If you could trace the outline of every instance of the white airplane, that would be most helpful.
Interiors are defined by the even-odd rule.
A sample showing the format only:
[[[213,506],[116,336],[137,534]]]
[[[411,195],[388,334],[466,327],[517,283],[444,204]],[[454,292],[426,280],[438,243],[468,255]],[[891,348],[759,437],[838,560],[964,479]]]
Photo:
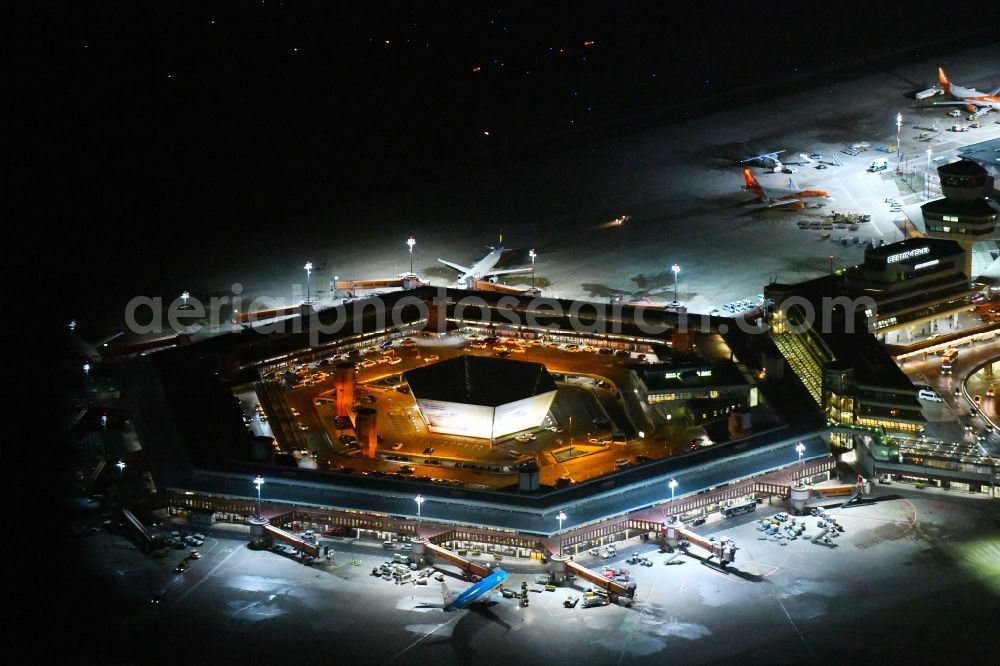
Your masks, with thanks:
[[[953,105],[964,106],[975,117],[979,117],[992,110],[1000,111],[1000,87],[987,94],[972,88],[966,88],[951,84],[942,68],[938,67],[938,74],[939,84],[944,93],[952,96],[957,101],[947,102],[935,102],[934,105]]]
[[[498,263],[504,251],[501,233],[498,247],[492,248],[490,252],[470,268],[438,257],[439,262],[456,270],[460,273],[456,281],[460,287],[467,288],[471,281],[486,279],[495,283],[498,275],[528,272],[532,271],[532,267],[514,269],[494,270],[494,266]]]
[[[745,164],[751,162],[758,162],[762,167],[771,169],[775,173],[780,173],[784,166],[777,156],[785,152],[785,149],[772,152],[764,153],[743,159],[740,163]]]

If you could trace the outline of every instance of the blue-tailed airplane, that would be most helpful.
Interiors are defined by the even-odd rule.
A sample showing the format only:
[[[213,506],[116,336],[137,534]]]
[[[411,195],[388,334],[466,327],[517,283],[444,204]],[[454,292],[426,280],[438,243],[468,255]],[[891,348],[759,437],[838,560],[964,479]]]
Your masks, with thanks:
[[[441,583],[443,600],[443,604],[421,604],[423,608],[440,608],[447,612],[464,609],[478,601],[481,601],[483,597],[493,592],[503,584],[508,579],[508,572],[502,569],[497,569],[492,573],[457,595],[449,589],[443,581]]]
[[[438,258],[439,262],[456,270],[460,273],[456,281],[460,287],[467,288],[471,280],[489,279],[493,283],[497,275],[528,272],[534,270],[530,267],[514,269],[494,270],[495,266],[499,261],[504,251],[501,233],[499,246],[491,248],[490,252],[472,266],[468,267],[443,259]]]

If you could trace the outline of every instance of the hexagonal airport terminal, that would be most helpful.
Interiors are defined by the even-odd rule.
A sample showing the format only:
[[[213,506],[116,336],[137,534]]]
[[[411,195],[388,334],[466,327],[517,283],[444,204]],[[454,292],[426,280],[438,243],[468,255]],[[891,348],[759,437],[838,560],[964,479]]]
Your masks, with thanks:
[[[545,366],[539,363],[465,355],[405,372],[405,376],[425,424],[430,432],[480,438],[493,439],[526,429],[540,427],[556,395],[556,386]]]

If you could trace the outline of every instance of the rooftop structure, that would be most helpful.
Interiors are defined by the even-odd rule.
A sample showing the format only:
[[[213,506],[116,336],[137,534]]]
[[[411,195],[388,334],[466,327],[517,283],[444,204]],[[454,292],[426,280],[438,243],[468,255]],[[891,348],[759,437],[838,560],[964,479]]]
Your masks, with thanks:
[[[543,364],[495,358],[463,355],[450,360],[407,371],[405,377],[415,398],[422,417],[431,432],[492,439],[523,430],[540,427],[555,397],[556,385]]]

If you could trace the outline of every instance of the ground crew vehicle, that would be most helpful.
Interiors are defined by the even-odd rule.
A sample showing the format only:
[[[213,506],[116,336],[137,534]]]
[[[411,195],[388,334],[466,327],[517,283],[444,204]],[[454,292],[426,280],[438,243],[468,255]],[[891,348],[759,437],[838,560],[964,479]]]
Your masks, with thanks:
[[[889,168],[889,160],[886,158],[878,158],[869,162],[868,171],[874,173],[879,172],[885,170]]]

